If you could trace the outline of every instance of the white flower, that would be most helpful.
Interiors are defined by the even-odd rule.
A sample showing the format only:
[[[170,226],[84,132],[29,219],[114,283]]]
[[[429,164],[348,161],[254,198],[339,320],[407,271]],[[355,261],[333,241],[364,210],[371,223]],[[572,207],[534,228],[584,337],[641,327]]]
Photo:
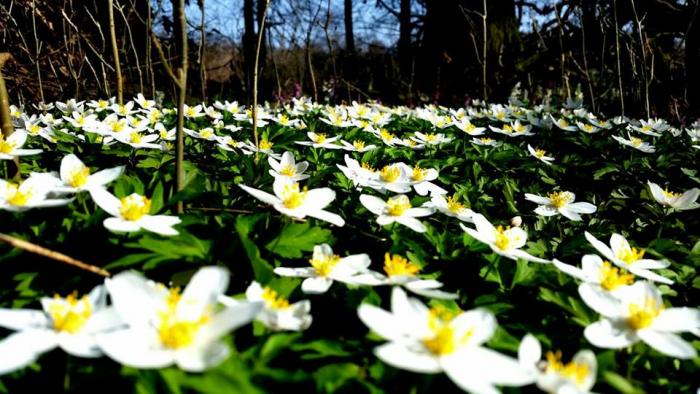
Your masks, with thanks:
[[[63,193],[73,193],[87,190],[98,187],[102,187],[118,178],[124,172],[124,166],[116,167],[99,171],[91,175],[90,168],[85,165],[75,154],[68,154],[62,159],[60,169],[60,178],[54,177],[53,181],[58,185],[52,191]]]
[[[560,129],[566,131],[575,131],[577,130],[576,126],[570,124],[565,118],[557,119],[550,115],[554,124],[555,125]]]
[[[378,130],[373,130],[372,133],[381,139],[383,143],[389,146],[392,146],[396,144],[401,142],[401,139],[397,138],[395,135],[384,128]],[[415,145],[415,141],[411,140],[412,141]]]
[[[351,143],[344,140],[339,140],[345,150],[362,153],[375,149],[376,149],[376,145],[371,144],[367,146],[364,141],[359,140],[355,140]]]
[[[534,382],[534,378],[514,359],[481,346],[493,336],[497,326],[496,320],[490,312],[480,309],[457,313],[453,313],[444,309],[429,309],[418,300],[408,298],[402,288],[396,287],[392,291],[391,312],[368,304],[362,304],[358,309],[359,318],[374,332],[389,342],[375,348],[374,354],[384,362],[397,368],[419,373],[433,374],[443,372],[456,384],[464,390],[476,393],[498,393],[494,385],[520,386]]]
[[[177,235],[179,232],[172,227],[178,224],[182,221],[176,216],[156,215],[150,215],[151,205],[151,200],[141,195],[134,193],[126,197],[119,199],[103,188],[94,188],[89,190],[95,203],[112,217],[105,219],[104,226],[111,231],[116,232],[134,232],[142,229],[159,234],[168,236]]]
[[[411,190],[412,181],[409,177],[408,172],[412,170],[410,168],[400,163],[395,163],[393,164],[384,166],[381,170],[373,172],[372,176],[367,184],[367,186],[376,190],[382,193],[389,191],[396,193],[404,193]]]
[[[360,273],[366,272],[371,262],[368,254],[359,254],[342,257],[333,253],[332,248],[327,244],[323,244],[314,246],[313,257],[309,260],[311,267],[297,268],[279,267],[274,270],[277,275],[288,277],[299,277],[306,278],[302,283],[302,289],[305,293],[318,294],[325,293],[330,287],[334,281],[349,283],[354,283],[351,278]]]
[[[150,109],[156,105],[156,102],[153,100],[147,100],[142,93],[138,93],[136,98],[133,100],[142,107],[141,108],[145,110],[149,110]]]
[[[587,340],[597,347],[618,349],[630,346],[640,340],[662,353],[669,356],[684,359],[697,358],[697,352],[692,345],[675,333],[697,330],[700,326],[700,310],[693,308],[665,308],[659,290],[649,282],[645,281],[637,283],[619,292],[618,299],[598,299],[593,303],[585,300],[590,307],[602,315],[602,319],[586,327],[584,334]]]
[[[485,138],[475,138],[471,140],[471,143],[476,145],[483,146],[490,146],[497,147],[502,145],[502,143],[493,139],[484,137]]]
[[[271,157],[276,159],[280,159],[281,155],[273,152],[272,148],[274,143],[263,137],[259,142],[257,147],[252,141],[247,141],[239,145],[243,152],[244,153],[250,155],[256,152],[264,153]]]
[[[270,287],[263,287],[257,282],[253,281],[248,287],[246,291],[246,299],[250,302],[259,302],[263,303],[263,308],[255,318],[268,328],[272,330],[279,331],[285,330],[290,331],[301,331],[306,329],[312,324],[312,317],[310,313],[311,305],[310,300],[305,300],[290,304],[288,300]],[[221,303],[227,306],[236,306],[240,301],[234,299],[226,296],[221,296],[219,299]]]
[[[416,165],[412,167],[404,163],[396,163],[403,168],[404,175],[406,174],[411,185],[417,193],[422,196],[429,195],[438,195],[445,194],[448,192],[430,181],[436,180],[440,174],[436,169],[430,168],[421,168],[420,166]],[[404,191],[396,191],[400,193]]]
[[[591,134],[599,132],[602,129],[589,123],[584,123],[579,121],[577,122],[576,123],[577,127],[582,131],[586,133]]]
[[[173,364],[186,371],[199,372],[220,364],[230,353],[229,347],[220,338],[236,328],[249,323],[262,309],[262,303],[242,303],[221,309],[216,308],[218,299],[228,286],[229,272],[221,267],[204,267],[197,271],[181,294],[179,288],[169,289],[149,281],[139,274],[132,272],[121,273],[105,281],[115,309],[127,324],[127,328],[99,335],[98,344],[107,356],[124,365],[142,369],[167,367]]]
[[[325,133],[321,133],[307,132],[307,135],[310,141],[296,141],[296,144],[308,146],[311,146],[315,148],[338,149],[342,149],[342,146],[335,144],[335,141],[341,137],[339,136],[329,138]]]
[[[355,283],[373,286],[386,285],[391,285],[402,286],[406,289],[414,293],[431,298],[444,299],[456,299],[458,295],[439,290],[444,284],[434,279],[422,279],[417,275],[421,269],[420,267],[404,257],[397,254],[392,255],[386,252],[383,269],[386,275],[375,271],[369,271],[353,277],[352,280]]]
[[[21,212],[32,208],[45,207],[51,207],[63,205],[70,203],[73,199],[49,199],[48,196],[52,189],[55,183],[51,182],[47,182],[43,174],[34,174],[19,184],[10,182],[0,179],[0,209],[16,212]]]
[[[640,120],[641,127],[631,125],[627,127],[640,133],[656,137],[660,137],[664,131],[666,131],[670,126],[662,119],[650,119],[648,120]]]
[[[71,116],[63,116],[63,118],[71,124],[74,128],[78,129],[82,129],[85,127],[95,127],[95,124],[100,122],[99,121],[96,114],[88,114],[73,112]]]
[[[6,138],[0,133],[0,160],[14,160],[14,158],[21,156],[34,155],[43,152],[39,149],[21,149],[26,142],[27,138],[27,133],[23,130],[16,130],[13,134]]]
[[[638,138],[627,135],[629,139],[625,139],[621,137],[617,136],[612,136],[612,138],[619,142],[619,143],[623,145],[632,147],[645,153],[651,153],[655,152],[655,147],[649,143],[645,142]]]
[[[551,162],[555,161],[554,157],[548,156],[547,157],[547,152],[541,149],[535,149],[530,145],[528,144],[527,148],[528,148],[529,153],[534,157],[543,162],[546,164],[551,165]]]
[[[117,133],[113,134],[114,139],[122,143],[129,145],[134,148],[151,149],[161,149],[161,145],[153,142],[159,139],[159,136],[155,134],[144,134],[138,131],[134,131]]]
[[[666,268],[671,264],[667,261],[648,259],[643,258],[645,253],[644,250],[631,247],[626,239],[621,234],[613,234],[610,238],[610,247],[597,239],[587,231],[584,236],[594,248],[607,259],[614,264],[629,271],[635,275],[649,280],[667,284],[673,284],[673,281],[655,273],[649,270]]]
[[[131,115],[137,112],[138,111],[134,109],[134,102],[130,101],[125,104],[120,104],[116,103],[112,104],[111,109],[115,114],[125,117],[129,115]]]
[[[283,153],[280,162],[271,157],[268,157],[268,162],[271,168],[268,173],[276,178],[282,178],[293,182],[303,180],[309,178],[309,175],[305,174],[304,173],[308,167],[309,163],[305,161],[299,163],[295,163],[294,156],[292,152],[287,151]]]
[[[597,208],[592,204],[585,202],[574,202],[575,198],[575,194],[567,191],[555,191],[550,193],[545,197],[527,193],[525,195],[526,199],[540,205],[535,211],[539,215],[548,217],[560,214],[573,221],[581,221],[580,213],[587,214],[594,213]]]
[[[463,230],[471,236],[481,242],[489,245],[494,252],[505,257],[515,260],[520,258],[529,261],[540,263],[549,263],[550,261],[533,256],[520,249],[526,244],[527,238],[527,234],[521,227],[512,227],[504,228],[501,226],[495,227],[482,215],[476,213],[471,217],[477,229],[472,229],[460,224]]]
[[[430,202],[426,202],[424,206],[435,209],[444,214],[451,217],[454,217],[464,222],[472,222],[473,211],[460,202],[456,196],[447,196],[446,199],[444,195],[438,194],[432,194]]]
[[[11,373],[15,371],[23,368],[33,363],[38,356],[31,347],[33,340],[25,335],[12,334],[0,342],[0,376]],[[28,342],[31,346],[26,346]]]
[[[235,148],[241,148],[245,146],[245,143],[235,140],[230,136],[224,136],[222,137],[217,137],[216,143],[218,147],[224,150],[231,152],[235,152]],[[277,155],[269,155],[270,159],[271,158]]]
[[[185,128],[183,131],[188,135],[196,139],[201,139],[209,141],[216,141],[217,137],[214,131],[211,127],[207,127],[197,131],[192,130]]]
[[[29,135],[34,136],[39,136],[52,143],[56,142],[54,139],[55,135],[51,128],[52,127],[43,127],[40,125],[41,119],[37,118],[37,116],[33,115],[30,117],[23,115],[20,122],[24,124],[18,130],[26,131]]]
[[[527,334],[521,342],[518,353],[520,362],[522,366],[529,369],[534,374],[538,388],[550,394],[584,394],[589,393],[595,383],[597,371],[597,361],[594,353],[589,350],[582,350],[576,353],[570,362],[564,364],[561,359],[562,355],[560,351],[546,353],[546,360],[542,360],[542,350],[539,342],[532,334]]]
[[[453,138],[447,137],[441,133],[436,134],[434,133],[427,133],[415,132],[415,135],[410,138],[421,144],[430,145],[437,145],[451,142]]]
[[[472,124],[470,120],[465,117],[458,121],[453,121],[454,126],[455,126],[464,132],[472,136],[482,135],[486,129],[485,127],[478,127]]]
[[[290,182],[277,178],[273,184],[274,195],[268,193],[261,190],[255,189],[242,184],[238,184],[241,188],[262,202],[272,205],[276,210],[286,215],[297,218],[302,219],[308,216],[334,224],[342,227],[345,223],[344,219],[338,215],[324,210],[335,198],[335,192],[328,188],[322,188],[307,190],[306,188],[300,189],[299,184],[295,182]]]
[[[398,195],[391,197],[386,201],[374,196],[364,194],[360,196],[360,201],[364,207],[368,209],[372,214],[378,215],[377,219],[377,223],[383,226],[396,222],[408,227],[417,232],[421,233],[426,231],[426,227],[416,218],[428,216],[435,212],[430,208],[421,207],[413,208],[408,197],[404,195]]]
[[[183,108],[183,114],[185,118],[190,119],[194,119],[202,117],[206,115],[206,114],[202,112],[203,108],[203,106],[201,105],[197,105],[193,107],[189,106],[186,103]]]
[[[367,187],[371,181],[376,175],[376,171],[368,165],[364,163],[361,165],[357,160],[350,158],[347,154],[343,157],[346,165],[337,164],[337,166],[346,177],[351,180],[356,187]]]
[[[18,331],[2,342],[0,348],[2,348],[2,343],[15,344],[21,343],[24,348],[18,355],[21,359],[23,352],[33,353],[35,357],[59,347],[72,356],[92,358],[103,355],[96,343],[96,335],[123,326],[123,322],[113,308],[106,306],[106,292],[102,285],[96,287],[87,295],[79,298],[76,292],[64,298],[57,295],[51,298],[45,297],[41,298],[42,310],[20,309],[0,309],[0,326],[12,330]],[[14,366],[20,369],[35,360],[24,357],[26,364]],[[0,358],[15,357],[14,354],[2,354]],[[7,361],[0,361],[1,366]]]
[[[667,187],[664,191],[659,185],[648,181],[649,188],[654,199],[660,204],[668,206],[677,210],[688,210],[700,208],[700,204],[696,201],[700,195],[700,189],[696,188],[693,188],[682,193],[670,192]]]

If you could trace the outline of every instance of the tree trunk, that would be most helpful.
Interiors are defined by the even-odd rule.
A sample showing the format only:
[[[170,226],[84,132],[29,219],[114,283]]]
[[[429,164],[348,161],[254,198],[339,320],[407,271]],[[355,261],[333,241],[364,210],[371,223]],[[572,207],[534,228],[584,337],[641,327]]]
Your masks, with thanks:
[[[700,107],[700,1],[697,0],[688,4],[693,6],[692,12],[692,16],[687,30],[685,44],[685,58],[686,84],[687,99],[690,105],[689,109],[697,114]]]
[[[256,39],[255,28],[254,0],[244,0],[243,5],[244,29],[244,33],[242,38],[243,42],[244,65],[245,75],[245,86],[246,92],[250,95],[252,91],[252,85],[255,50],[255,43]]]
[[[352,0],[344,0],[344,15],[345,31],[346,51],[351,53],[355,51],[355,46],[353,28],[353,5]]]

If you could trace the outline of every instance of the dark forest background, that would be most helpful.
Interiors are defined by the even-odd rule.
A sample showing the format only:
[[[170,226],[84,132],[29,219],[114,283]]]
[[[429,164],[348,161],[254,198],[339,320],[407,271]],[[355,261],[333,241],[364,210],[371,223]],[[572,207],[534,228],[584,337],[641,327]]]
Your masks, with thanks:
[[[650,0],[300,0],[271,0],[261,38],[259,96],[265,100],[284,100],[301,95],[332,103],[377,99],[385,103],[415,105],[427,103],[462,105],[472,99],[505,101],[518,81],[534,102],[549,94],[560,99],[582,92],[587,108],[610,115],[663,116],[678,122],[697,115],[700,104],[700,0]],[[110,42],[107,0],[0,0],[0,51],[12,54],[4,69],[11,100],[18,103],[103,97],[115,95],[115,67]],[[188,101],[221,98],[250,103],[256,47],[267,0],[188,0],[186,6],[189,63],[188,74]],[[177,52],[175,7],[167,0],[114,0],[115,29],[126,98],[139,92],[173,101],[176,93],[154,45],[158,40],[168,61],[175,61]],[[220,15],[215,24],[203,17],[213,10],[217,13],[231,12],[228,20]],[[226,24],[241,25],[240,34],[223,34]]]

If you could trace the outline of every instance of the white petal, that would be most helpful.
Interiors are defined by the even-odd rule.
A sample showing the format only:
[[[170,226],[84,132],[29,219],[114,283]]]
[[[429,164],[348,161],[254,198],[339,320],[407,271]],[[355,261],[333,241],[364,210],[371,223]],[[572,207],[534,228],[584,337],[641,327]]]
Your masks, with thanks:
[[[237,185],[257,199],[267,204],[272,204],[270,205],[278,204],[282,201],[275,196],[266,192],[246,186],[242,184]]]
[[[209,266],[198,269],[184,290],[177,306],[177,315],[179,319],[190,321],[196,321],[203,315],[205,311],[216,305],[218,299],[226,290],[228,286],[230,274],[227,269],[221,267]]]
[[[225,308],[214,315],[208,323],[200,329],[199,335],[197,339],[199,343],[206,345],[215,341],[239,327],[249,323],[257,316],[264,306],[262,302],[240,302],[232,306]]]
[[[121,206],[121,203],[119,199],[103,188],[94,188],[90,189],[90,193],[93,200],[99,207],[112,216],[117,217],[121,216],[119,211]]]
[[[365,208],[376,215],[380,215],[383,211],[386,205],[385,201],[377,197],[369,195],[364,195],[364,194],[360,196],[360,201]]]
[[[374,332],[385,339],[398,341],[404,339],[407,327],[403,323],[403,322],[394,315],[378,307],[367,304],[362,304],[358,309],[358,315],[361,321]]]
[[[302,282],[302,292],[310,294],[320,294],[325,293],[329,289],[333,282],[333,280],[329,278],[325,277],[309,277]]]
[[[316,276],[316,272],[314,268],[309,267],[297,268],[279,267],[274,269],[274,273],[281,276],[292,277],[302,277],[306,278]]]
[[[581,280],[585,281],[589,280],[586,274],[583,270],[568,264],[566,264],[556,259],[553,259],[552,262],[553,265],[562,272]]]
[[[175,361],[178,366],[185,371],[197,373],[216,366],[225,360],[230,354],[230,348],[223,341],[216,341],[202,348],[189,348],[175,352]]]
[[[439,373],[442,369],[439,364],[437,358],[430,354],[426,353],[420,353],[412,351],[398,343],[391,342],[375,348],[374,352],[377,357],[386,363],[396,368],[419,373]]]
[[[124,166],[123,166],[103,170],[95,173],[89,177],[88,182],[88,186],[92,187],[105,185],[113,181],[118,178],[122,174],[124,170]]]
[[[105,227],[109,230],[113,232],[132,232],[139,231],[141,228],[138,223],[133,221],[129,221],[116,217],[105,219],[103,223]]]
[[[101,357],[103,353],[96,343],[95,336],[77,334],[75,335],[60,335],[58,339],[58,345],[67,353],[76,357],[91,358]]]
[[[151,333],[132,329],[125,329],[97,335],[97,342],[99,346],[106,355],[115,361],[124,365],[136,368],[145,369],[163,368],[171,365],[174,361],[174,355],[172,351],[165,349],[159,348],[156,343],[151,342],[149,339]]]
[[[117,310],[118,313],[131,327],[148,326],[151,318],[154,316],[159,303],[163,300],[163,295],[141,275],[132,271],[126,271],[118,274],[111,278],[106,279],[105,284],[109,292],[113,307]]]
[[[144,229],[165,236],[174,236],[180,233],[171,226],[181,223],[181,221],[178,217],[162,215],[145,215],[140,219],[138,221],[138,225]]]
[[[669,332],[661,332],[648,329],[646,330],[640,330],[638,333],[639,338],[653,348],[660,352],[669,356],[684,359],[689,359],[697,357],[697,352],[692,345],[677,335]]]
[[[535,368],[537,364],[538,364],[542,357],[542,351],[541,346],[538,340],[533,335],[528,333],[523,338],[519,346],[518,353],[518,359],[521,365],[528,368]]]
[[[0,342],[0,376],[10,373],[23,368],[29,365],[35,361],[37,357],[37,353],[33,352],[30,348],[25,347],[23,342],[20,340],[16,340],[16,336],[22,334],[14,334],[1,341]]]
[[[585,328],[584,335],[589,342],[597,347],[617,349],[626,347],[635,343],[638,339],[636,334],[625,327],[621,325],[617,326],[607,319],[603,319],[591,324]]]
[[[36,328],[47,328],[50,326],[50,322],[45,313],[39,310],[19,309],[4,309],[0,309],[0,326],[12,330],[24,330]]]
[[[317,189],[313,189],[308,191],[304,204],[313,207],[314,210],[318,210],[322,209],[328,205],[335,199],[335,192],[328,188],[321,188]]]
[[[571,203],[567,205],[568,208],[574,212],[579,213],[583,213],[587,214],[594,213],[597,209],[598,208],[594,205],[586,202],[574,202],[576,203]]]
[[[540,205],[548,205],[552,202],[549,198],[532,194],[528,193],[525,193],[525,199]]]
[[[696,308],[680,307],[661,310],[663,311],[654,319],[651,328],[655,330],[669,332],[685,332],[700,329],[700,310]]]
[[[344,226],[345,220],[340,216],[334,213],[329,212],[324,210],[315,210],[309,211],[306,215],[317,219],[322,220],[340,227]]]
[[[402,216],[396,218],[396,222],[397,222],[406,226],[419,233],[423,233],[423,232],[427,231],[427,228],[417,219],[410,217],[406,217]]]
[[[622,305],[620,301],[610,294],[601,289],[599,285],[588,283],[582,283],[578,288],[579,294],[584,302],[592,309],[603,316],[614,319],[620,317],[622,312]]]
[[[597,251],[609,260],[614,261],[616,260],[615,256],[610,248],[604,243],[600,241],[591,234],[589,232],[585,232],[585,237]]]

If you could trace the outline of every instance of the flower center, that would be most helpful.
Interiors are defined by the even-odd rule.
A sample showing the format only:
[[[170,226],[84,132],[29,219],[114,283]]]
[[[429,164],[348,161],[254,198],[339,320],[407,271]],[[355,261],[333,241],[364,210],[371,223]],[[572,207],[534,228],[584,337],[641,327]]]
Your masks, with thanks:
[[[40,125],[34,124],[30,126],[28,132],[29,130],[30,134],[34,135],[38,134],[41,129]]]
[[[427,350],[431,353],[438,356],[451,354],[459,347],[467,344],[473,334],[473,328],[466,331],[462,334],[458,335],[450,324],[452,320],[457,314],[443,307],[436,307],[431,309],[429,313],[428,326],[434,335],[423,339],[422,343]]]
[[[395,137],[394,135],[387,130],[386,129],[383,129],[380,131],[380,135],[382,139],[386,141],[390,141],[394,139]]]
[[[670,199],[680,197],[682,193],[672,192],[667,189],[669,188],[665,188],[663,192],[666,198]]]
[[[356,140],[353,143],[353,147],[357,150],[361,150],[365,148],[365,143],[364,141]]]
[[[188,117],[192,117],[196,115],[196,113],[193,107],[188,107],[186,111],[186,113]]]
[[[268,308],[277,310],[289,308],[290,304],[287,299],[283,297],[278,293],[274,290],[268,287],[265,287],[262,294],[262,297]]]
[[[480,138],[480,141],[483,143],[487,144],[491,143],[492,139],[490,138]]]
[[[151,206],[151,200],[136,193],[134,193],[126,197],[120,199],[121,206],[120,204],[119,212],[123,219],[130,221],[137,221],[150,212]]]
[[[624,262],[629,265],[630,265],[643,258],[645,253],[643,249],[639,249],[632,247],[626,247],[628,248],[623,248],[619,250],[617,257]]]
[[[92,312],[91,304],[88,296],[86,295],[79,299],[76,291],[64,298],[55,294],[48,307],[48,313],[52,320],[53,326],[56,331],[66,332],[72,334],[78,333],[90,317]]]
[[[605,260],[599,271],[600,285],[604,290],[610,291],[614,290],[621,286],[630,285],[634,282],[634,275],[626,273],[626,271],[613,267],[611,263]]]
[[[380,172],[380,179],[387,183],[392,183],[396,181],[401,175],[401,169],[397,166],[384,166]]]
[[[574,381],[578,385],[582,385],[588,376],[590,372],[588,365],[571,361],[565,365],[561,360],[562,356],[562,351],[557,351],[555,352],[546,352],[547,366],[547,372],[552,372],[566,378]]]
[[[503,226],[498,226],[495,230],[495,239],[494,243],[497,248],[503,251],[509,250],[511,247],[511,239],[508,233],[509,227],[504,228]]]
[[[502,130],[505,132],[510,133],[514,130],[513,129],[510,125],[504,125]]]
[[[569,127],[569,125],[568,121],[562,119],[558,121],[560,127],[563,128]]]
[[[465,210],[465,206],[463,204],[459,202],[455,196],[448,196],[447,201],[447,207],[449,211],[458,214],[464,211]]]
[[[387,211],[390,216],[401,216],[406,210],[411,208],[412,206],[408,197],[404,196],[400,196],[396,198],[389,198],[387,202]]]
[[[373,173],[377,171],[367,163],[366,162],[362,162],[364,163],[361,163],[361,168]]]
[[[384,271],[390,276],[414,276],[419,272],[421,268],[408,260],[402,256],[398,255],[391,255],[387,252],[385,255]]]
[[[314,255],[310,262],[311,265],[315,270],[318,276],[326,277],[340,261],[341,259],[339,255],[326,255],[320,254],[318,255]]]
[[[535,156],[540,159],[541,159],[546,155],[546,151],[545,151],[541,149],[537,149],[536,151],[535,149]]]
[[[437,140],[437,135],[432,133],[427,133],[429,134],[425,134],[425,140],[428,142],[433,142]]]
[[[214,135],[212,130],[207,128],[200,131],[200,136],[203,138],[208,139],[213,137]]]
[[[630,304],[628,308],[629,314],[627,318],[627,322],[630,327],[635,330],[638,330],[646,328],[650,326],[655,318],[660,314],[663,309],[663,305],[658,305],[654,299],[650,298],[646,298],[643,304],[641,305],[634,303]]]
[[[297,208],[303,204],[305,199],[308,192],[306,186],[301,192],[298,183],[284,185],[281,195],[282,200],[285,207],[289,209],[293,209]]]
[[[274,144],[266,139],[264,139],[259,142],[259,149],[264,151],[266,150],[270,150]]]
[[[316,144],[321,144],[325,142],[327,138],[326,134],[322,133],[318,133],[314,135],[312,139]]]
[[[175,288],[170,290],[165,307],[159,314],[160,321],[157,327],[158,332],[158,336],[163,346],[170,349],[180,349],[188,346],[192,344],[200,328],[210,320],[208,314],[203,314],[198,320],[180,320],[177,316],[177,307],[181,299],[179,288]]]
[[[426,176],[428,171],[416,165],[413,169],[412,176],[412,180],[417,181],[422,181],[425,177]]]
[[[637,147],[641,146],[642,142],[642,140],[638,138],[634,137],[633,136],[630,140],[632,145],[635,147]]]
[[[0,138],[0,153],[9,154],[13,152],[15,148],[15,144],[11,142],[5,141],[1,135]]]
[[[296,175],[296,166],[288,165],[286,165],[281,168],[279,173],[286,176],[292,176]]]
[[[86,166],[81,166],[81,168],[75,169],[69,172],[67,181],[66,183],[72,187],[75,188],[81,187],[85,185],[90,175],[90,169]]]
[[[20,186],[12,183],[8,183],[6,187],[6,200],[10,205],[19,206],[25,206],[34,194],[30,187],[25,190],[21,190]]]
[[[564,191],[560,192],[552,192],[547,195],[550,200],[550,204],[557,209],[561,208],[565,206],[573,200],[573,195],[569,192]]]
[[[142,142],[143,136],[138,132],[134,132],[130,134],[130,142],[134,144],[138,144]]]

